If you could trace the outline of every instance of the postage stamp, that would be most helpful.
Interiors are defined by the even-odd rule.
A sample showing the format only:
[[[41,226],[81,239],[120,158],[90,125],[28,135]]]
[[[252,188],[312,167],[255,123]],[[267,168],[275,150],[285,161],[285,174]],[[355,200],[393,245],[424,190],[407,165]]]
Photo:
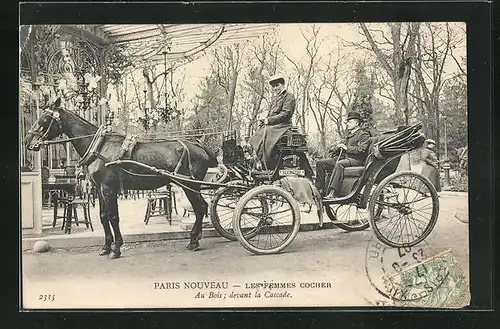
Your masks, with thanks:
[[[470,298],[468,283],[461,265],[456,261],[451,250],[445,250],[436,254],[426,242],[412,247],[396,248],[389,247],[371,239],[367,245],[365,261],[365,269],[367,277],[372,287],[383,298],[371,303],[378,306],[384,305],[402,307],[453,308],[460,308],[468,305]]]
[[[399,295],[394,299],[396,306],[438,308],[460,308],[468,305],[470,299],[470,295],[467,282],[462,267],[456,261],[451,250],[446,250],[410,266],[401,268],[383,278],[386,285],[386,289],[390,291],[399,291]]]

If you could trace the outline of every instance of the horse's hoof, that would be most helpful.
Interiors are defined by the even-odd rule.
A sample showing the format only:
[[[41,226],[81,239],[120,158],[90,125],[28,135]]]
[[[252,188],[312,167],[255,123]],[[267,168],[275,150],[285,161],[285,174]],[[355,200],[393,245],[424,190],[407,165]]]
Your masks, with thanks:
[[[200,244],[198,243],[191,243],[186,247],[188,250],[195,251],[199,250],[200,246]]]
[[[120,258],[121,254],[121,252],[119,251],[113,251],[109,254],[108,259],[116,259]]]
[[[105,256],[110,254],[111,252],[111,250],[109,250],[103,249],[99,254],[99,256]]]

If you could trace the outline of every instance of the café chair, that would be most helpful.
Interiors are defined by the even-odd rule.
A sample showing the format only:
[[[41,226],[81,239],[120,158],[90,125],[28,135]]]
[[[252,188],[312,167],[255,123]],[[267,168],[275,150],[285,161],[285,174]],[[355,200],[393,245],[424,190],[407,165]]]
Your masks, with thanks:
[[[70,234],[71,230],[72,224],[80,225],[78,224],[85,224],[87,228],[90,228],[92,232],[94,231],[90,212],[90,201],[84,192],[82,188],[77,188],[81,185],[77,185],[75,193],[75,196],[67,196],[58,198],[54,203],[54,217],[52,225],[54,228],[58,219],[62,219],[63,223],[61,229],[62,231],[64,228],[64,233]],[[63,209],[63,215],[58,215],[58,206],[61,205]],[[83,219],[79,219],[78,213],[79,209],[83,211]]]
[[[176,214],[178,214],[177,209],[175,191],[172,190],[170,186],[167,185],[166,189],[163,191],[151,191],[147,199],[147,204],[146,213],[144,219],[145,226],[148,224],[151,217],[165,215],[170,225],[172,224],[172,210],[174,210]]]

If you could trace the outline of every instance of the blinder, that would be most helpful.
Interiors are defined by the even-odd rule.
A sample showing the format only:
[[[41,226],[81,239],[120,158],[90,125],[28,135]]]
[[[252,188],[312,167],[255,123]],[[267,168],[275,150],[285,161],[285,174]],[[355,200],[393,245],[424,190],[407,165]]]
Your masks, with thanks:
[[[62,135],[63,131],[62,121],[61,121],[59,112],[56,110],[44,109],[43,111],[46,113],[50,114],[51,120],[44,132],[40,132],[40,125],[38,124],[34,125],[28,132],[30,134],[40,137],[41,141],[45,141],[50,133],[51,129],[54,124],[57,124],[58,132],[58,133],[55,137]]]

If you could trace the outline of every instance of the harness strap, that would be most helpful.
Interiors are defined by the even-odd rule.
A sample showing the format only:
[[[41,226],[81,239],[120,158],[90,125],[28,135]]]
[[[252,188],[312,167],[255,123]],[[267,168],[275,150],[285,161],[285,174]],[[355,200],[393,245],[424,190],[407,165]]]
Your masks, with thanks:
[[[122,159],[128,151],[130,157],[137,142],[137,135],[132,134],[134,135],[127,135],[124,140],[123,142],[119,153],[117,159]]]
[[[186,154],[187,154],[189,171],[190,173],[190,177],[193,178],[194,178],[193,173],[191,159],[189,150],[185,143],[181,140],[177,140],[183,147],[183,152],[175,169],[174,174],[176,174],[179,169]]]
[[[179,170],[181,166],[186,153],[186,149],[187,149],[185,145],[183,145],[183,151],[181,156],[175,168],[174,173],[174,174],[178,174],[178,170]]]
[[[98,155],[98,151],[104,140],[105,135],[106,131],[106,127],[102,125],[99,128],[95,135],[85,153],[81,158],[78,163],[78,166],[81,166],[90,164],[95,156]]]

